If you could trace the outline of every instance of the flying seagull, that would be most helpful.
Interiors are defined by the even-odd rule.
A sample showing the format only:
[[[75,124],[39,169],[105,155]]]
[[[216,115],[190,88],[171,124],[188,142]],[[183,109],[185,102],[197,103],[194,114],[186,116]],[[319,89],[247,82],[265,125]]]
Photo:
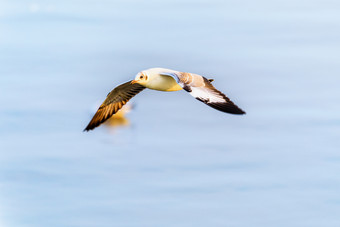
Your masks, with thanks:
[[[196,74],[183,72],[162,68],[151,68],[142,71],[137,74],[134,80],[122,84],[113,89],[108,95],[95,114],[92,119],[84,130],[85,131],[91,130],[98,126],[109,118],[114,114],[133,97],[146,88],[162,91],[177,91],[183,89],[189,93],[198,100],[208,105],[213,108],[226,113],[235,114],[245,114],[245,112],[233,103],[226,95],[219,91],[211,84],[212,80]]]

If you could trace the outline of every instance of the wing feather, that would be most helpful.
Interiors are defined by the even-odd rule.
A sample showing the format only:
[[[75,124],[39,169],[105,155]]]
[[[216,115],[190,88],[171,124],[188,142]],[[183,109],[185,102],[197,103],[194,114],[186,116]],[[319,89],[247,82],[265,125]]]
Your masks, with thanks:
[[[196,74],[188,73],[170,73],[166,74],[173,77],[184,90],[188,92],[194,97],[198,100],[206,104],[211,107],[220,111],[232,114],[245,114],[245,112],[231,101],[227,96],[215,88],[212,84],[213,79],[208,79],[202,76]]]
[[[108,94],[106,98],[97,111],[87,126],[84,130],[84,131],[88,131],[93,129],[98,126],[109,118],[125,105],[129,100],[140,92],[145,89],[145,87],[137,83],[131,84],[131,81],[129,81],[116,87]]]

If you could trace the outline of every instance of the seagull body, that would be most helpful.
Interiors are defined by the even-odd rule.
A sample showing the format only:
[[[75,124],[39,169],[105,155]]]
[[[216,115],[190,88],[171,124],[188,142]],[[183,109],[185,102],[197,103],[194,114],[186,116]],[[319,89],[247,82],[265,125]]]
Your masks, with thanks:
[[[181,72],[169,69],[159,68],[151,68],[140,72],[136,75],[135,79],[120,85],[113,89],[108,95],[95,114],[90,122],[84,130],[87,131],[91,130],[98,126],[109,118],[114,114],[133,97],[146,88],[162,91],[178,91],[183,89],[189,93],[198,100],[220,111],[233,114],[244,114],[246,113],[233,103],[228,97],[218,90],[211,84],[212,80],[209,80],[202,76],[192,73]]]
[[[173,70],[160,68],[152,68],[147,70],[139,72],[136,77],[132,82],[133,83],[138,83],[150,89],[162,91],[176,91],[184,89],[176,82],[176,80],[170,75],[172,74],[174,75],[179,72]],[[146,80],[144,79],[147,78]]]

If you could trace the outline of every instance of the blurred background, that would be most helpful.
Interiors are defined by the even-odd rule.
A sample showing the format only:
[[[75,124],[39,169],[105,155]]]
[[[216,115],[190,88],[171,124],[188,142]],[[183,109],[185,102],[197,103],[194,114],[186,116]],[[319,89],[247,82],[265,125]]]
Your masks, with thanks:
[[[189,0],[138,1],[134,0],[36,0],[32,1],[0,0],[0,227],[75,226],[219,226],[340,226],[340,75],[340,2],[335,0],[260,0],[256,1],[216,0],[195,1]],[[133,107],[123,124],[112,124],[119,127],[102,126],[88,133],[82,132],[99,104],[104,100],[108,92],[117,85],[134,78],[137,72],[152,67],[161,67],[200,74],[215,79],[214,85],[248,113],[244,116],[235,116],[219,112],[195,100],[184,91],[170,93],[146,90],[133,99]]]

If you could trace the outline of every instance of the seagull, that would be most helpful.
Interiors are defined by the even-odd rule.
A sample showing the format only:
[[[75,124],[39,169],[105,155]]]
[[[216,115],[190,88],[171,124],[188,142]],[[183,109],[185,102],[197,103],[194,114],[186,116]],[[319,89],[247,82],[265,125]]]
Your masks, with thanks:
[[[183,89],[198,100],[213,108],[226,113],[235,114],[245,114],[245,112],[236,105],[224,94],[215,88],[212,84],[213,79],[208,79],[200,75],[192,73],[183,72],[162,68],[149,68],[151,69],[143,70],[136,75],[135,79],[122,84],[113,89],[107,96],[87,126],[84,131],[92,130],[108,119],[120,109],[133,97],[146,88],[162,91],[178,91]]]

